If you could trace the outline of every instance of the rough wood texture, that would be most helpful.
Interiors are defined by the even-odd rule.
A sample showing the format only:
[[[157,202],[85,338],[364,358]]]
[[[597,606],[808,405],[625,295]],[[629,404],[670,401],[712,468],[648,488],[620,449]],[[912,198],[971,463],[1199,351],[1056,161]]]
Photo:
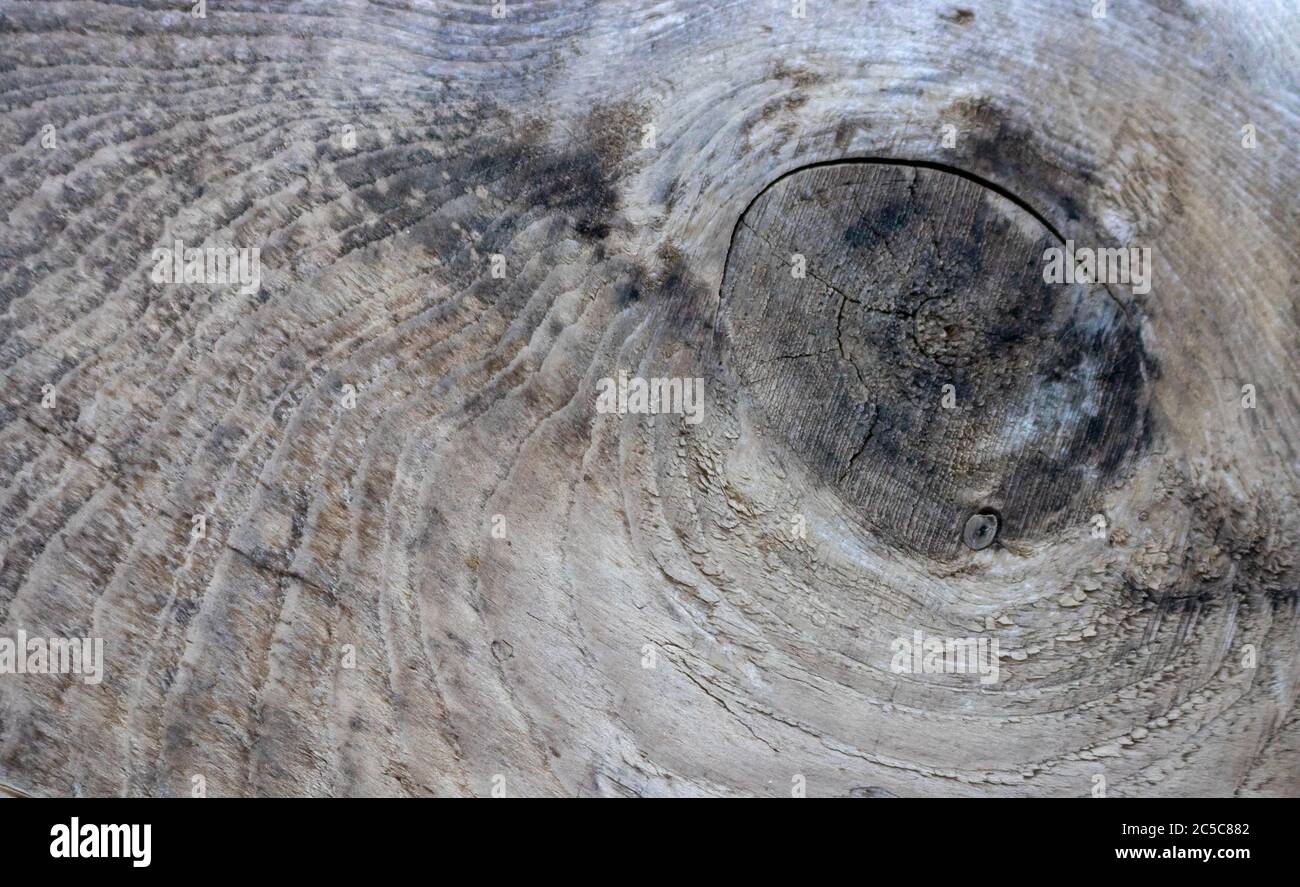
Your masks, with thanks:
[[[913,552],[951,557],[962,551],[961,528],[969,515],[985,506],[1005,515],[999,539],[1013,546],[1088,517],[1101,507],[1096,495],[1145,444],[1145,378],[1149,372],[1137,330],[1105,289],[1044,283],[1042,255],[1057,240],[1047,229],[1004,197],[970,180],[942,171],[897,165],[838,164],[795,173],[777,183],[745,212],[731,250],[721,297],[724,335],[757,413],[818,475],[819,486],[844,489],[851,514],[861,514],[877,538]],[[803,255],[809,273],[795,277],[789,258]],[[950,408],[942,408],[944,385],[950,385]]]
[[[1097,19],[1089,2],[809,3],[802,19],[784,2],[512,2],[497,20],[489,3],[211,2],[200,20],[182,3],[0,2],[0,257],[0,632],[104,637],[105,678],[94,687],[69,676],[0,675],[0,785],[23,794],[189,794],[198,775],[212,794],[644,795],[789,795],[802,778],[810,795],[1089,795],[1101,774],[1110,795],[1300,795],[1297,461],[1297,15],[1294,2],[1115,2]],[[1058,239],[1152,249],[1152,291],[1044,288],[1030,261]],[[618,372],[706,379],[706,419],[596,413],[595,382]],[[261,288],[152,282],[152,249],[174,242],[261,248]],[[1002,680],[893,672],[891,641],[917,632],[1000,641]],[[966,516],[984,504],[1000,512],[999,542],[976,553],[959,543]],[[782,276],[793,251],[807,255],[809,278]],[[936,406],[942,384],[955,385],[957,412]],[[206,514],[207,538],[190,540],[193,514]]]

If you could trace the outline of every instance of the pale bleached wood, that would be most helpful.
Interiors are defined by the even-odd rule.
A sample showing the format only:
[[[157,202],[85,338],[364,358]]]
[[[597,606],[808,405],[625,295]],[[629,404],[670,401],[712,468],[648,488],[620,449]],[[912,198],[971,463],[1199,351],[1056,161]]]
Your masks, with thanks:
[[[95,634],[108,644],[105,682],[0,675],[0,782],[26,794],[187,794],[200,774],[212,795],[488,794],[499,774],[509,795],[786,795],[801,776],[810,795],[1088,795],[1101,773],[1111,795],[1298,794],[1296,539],[1297,11],[1288,2],[1115,3],[1097,20],[1090,2],[809,3],[801,20],[787,3],[512,3],[499,21],[488,4],[211,2],[203,20],[178,3],[4,2],[0,4],[0,241],[4,396],[0,432],[0,633]],[[755,413],[718,297],[737,219],[763,190],[793,169],[843,158],[890,158],[962,169],[1013,194],[1065,238],[1152,248],[1156,276],[1149,296],[1115,289],[1150,361],[1148,441],[1095,491],[1110,532],[1099,542],[1074,506],[1009,549],[916,551],[889,537]],[[998,638],[1007,657],[1000,684],[890,672],[890,639],[913,631]],[[708,383],[707,421],[597,415],[594,383],[622,368],[645,375],[702,375]],[[262,290],[151,283],[151,249],[172,241],[261,247]],[[194,513],[208,513],[208,539],[189,543]],[[57,386],[57,408],[39,406],[43,384]],[[505,278],[489,275],[490,255],[505,255]],[[1241,408],[1243,384],[1256,386],[1257,408]],[[794,514],[806,518],[807,539],[790,537]]]

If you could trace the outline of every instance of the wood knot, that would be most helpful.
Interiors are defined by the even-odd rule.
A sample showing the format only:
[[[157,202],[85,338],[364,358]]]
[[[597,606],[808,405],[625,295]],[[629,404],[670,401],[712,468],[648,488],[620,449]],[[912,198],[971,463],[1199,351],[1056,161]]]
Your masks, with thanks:
[[[878,535],[908,550],[945,558],[961,556],[971,514],[990,505],[1003,514],[977,542],[1029,540],[1089,516],[1091,499],[1143,449],[1148,424],[1147,359],[1133,320],[1103,289],[1045,282],[1042,256],[1060,240],[1041,218],[1010,196],[956,170],[864,160],[806,168],[779,179],[756,198],[736,225],[721,292],[722,359],[738,378],[742,401],[760,425],[807,465]],[[986,511],[977,528],[991,526]]]

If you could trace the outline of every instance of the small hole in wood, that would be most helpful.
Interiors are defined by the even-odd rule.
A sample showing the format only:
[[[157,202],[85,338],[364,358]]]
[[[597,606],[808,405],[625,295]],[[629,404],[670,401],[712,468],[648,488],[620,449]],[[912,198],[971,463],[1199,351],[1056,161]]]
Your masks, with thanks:
[[[965,525],[963,533],[963,540],[966,545],[973,550],[982,550],[992,544],[996,538],[1001,522],[1000,517],[996,510],[991,508],[984,508],[969,517]]]

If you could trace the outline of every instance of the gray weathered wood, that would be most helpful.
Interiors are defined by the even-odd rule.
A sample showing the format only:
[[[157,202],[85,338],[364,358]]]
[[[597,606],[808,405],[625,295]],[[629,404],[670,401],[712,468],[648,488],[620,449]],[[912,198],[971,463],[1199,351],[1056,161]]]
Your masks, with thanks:
[[[0,675],[0,785],[28,795],[187,795],[200,775],[212,795],[538,795],[778,795],[804,782],[810,795],[1089,795],[1102,775],[1109,795],[1300,795],[1297,537],[1297,9],[1289,2],[1115,2],[1097,19],[1091,1],[808,3],[803,19],[785,2],[511,2],[498,20],[487,3],[212,1],[200,20],[181,2],[100,3],[0,0],[0,373],[0,634],[104,637],[106,676],[94,687],[72,676]],[[1044,288],[1034,261],[1056,239],[1152,249],[1152,291]],[[705,379],[705,421],[596,412],[597,381],[618,373]],[[175,242],[260,248],[261,287],[154,283],[152,250]],[[893,672],[891,642],[914,633],[999,640],[1002,680]],[[970,511],[998,509],[999,541],[976,552],[959,542]],[[959,411],[936,408],[944,384],[954,384]],[[788,275],[791,252],[808,257],[809,278]],[[194,514],[206,515],[206,538],[190,539]]]

